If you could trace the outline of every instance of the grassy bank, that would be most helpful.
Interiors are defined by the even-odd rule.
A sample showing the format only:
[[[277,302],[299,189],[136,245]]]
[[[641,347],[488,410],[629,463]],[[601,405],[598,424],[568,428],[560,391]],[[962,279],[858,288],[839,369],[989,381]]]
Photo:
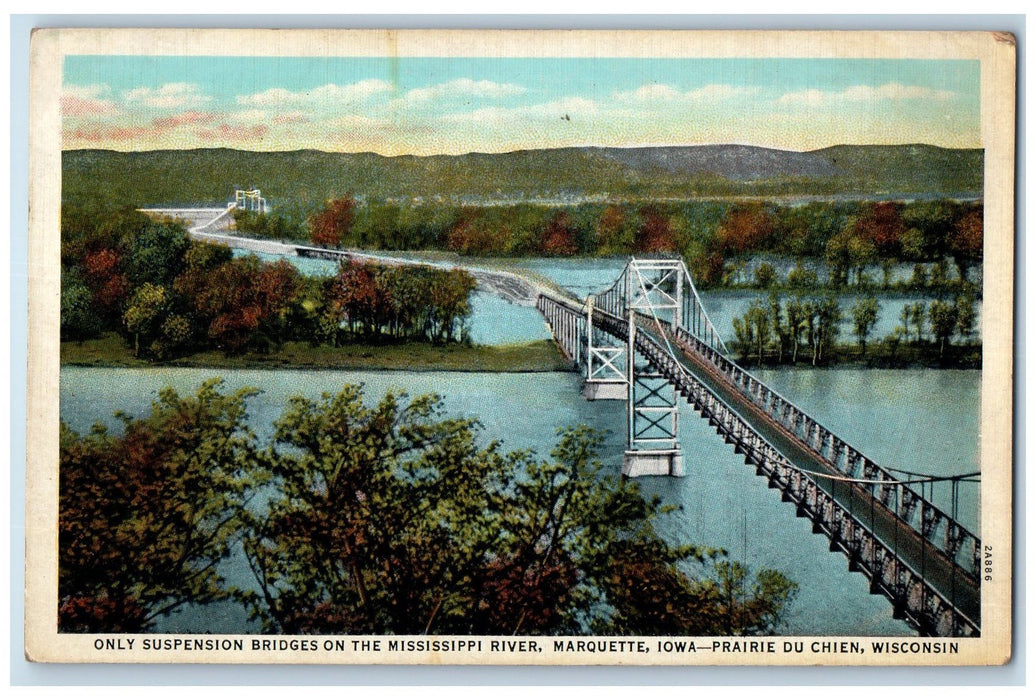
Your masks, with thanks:
[[[249,352],[229,357],[218,351],[199,352],[159,363],[150,362],[133,356],[132,348],[117,334],[109,333],[97,339],[62,342],[61,347],[61,365],[125,367],[171,366],[243,369],[306,369],[319,370],[340,369],[347,370],[366,369],[377,370],[530,372],[566,370],[571,366],[560,354],[554,342],[545,340],[513,345],[496,346],[434,345],[427,343],[414,343],[379,345],[357,343],[342,347],[316,346],[298,342],[286,342],[280,349],[266,353]]]

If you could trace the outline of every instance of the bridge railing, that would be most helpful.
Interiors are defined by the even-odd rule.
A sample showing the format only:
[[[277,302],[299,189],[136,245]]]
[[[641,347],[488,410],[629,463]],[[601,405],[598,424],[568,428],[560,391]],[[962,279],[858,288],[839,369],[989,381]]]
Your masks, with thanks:
[[[909,618],[924,634],[940,636],[976,636],[979,632],[979,623],[961,611],[958,601],[951,600],[937,590],[917,571],[902,560],[895,549],[882,542],[857,514],[846,508],[820,486],[817,479],[794,465],[755,431],[743,416],[682,367],[682,363],[649,334],[639,333],[636,338],[636,350],[669,379],[695,409],[763,475],[768,477],[770,487],[781,490],[783,499],[796,503],[799,515],[811,519],[815,532],[823,532],[832,543],[832,548],[842,551],[849,560],[851,570],[860,571],[869,577],[872,593],[880,593],[892,601],[896,616]],[[571,305],[552,299],[541,298],[538,307],[563,328],[562,314],[575,312]],[[601,328],[620,338],[627,338],[627,324],[613,314],[602,314],[594,319]],[[899,497],[904,491],[892,491]]]
[[[640,318],[650,323],[658,323],[682,344],[714,367],[744,396],[809,450],[846,477],[871,482],[887,482],[860,484],[884,509],[923,538],[965,574],[977,582],[981,568],[981,543],[979,538],[904,481],[910,481],[882,467],[840,438],[811,416],[710,345],[680,326],[674,333],[672,324],[665,320],[639,313]],[[577,331],[569,326],[571,322],[559,317],[558,333],[563,338],[570,358],[579,362],[579,344]],[[596,298],[607,300],[617,298],[612,295],[621,290],[622,277],[614,286]],[[618,314],[607,307],[597,310],[611,316],[611,324],[625,315],[625,310],[620,308]],[[584,312],[577,301],[557,299],[572,311]],[[625,338],[625,332],[616,327],[608,330]]]
[[[897,614],[907,617],[925,633],[940,636],[973,636],[978,634],[978,624],[960,611],[956,601],[951,601],[932,587],[922,575],[901,560],[896,552],[881,541],[863,521],[820,487],[816,479],[791,464],[782,454],[759,435],[738,412],[698,381],[676,368],[677,361],[652,339],[640,333],[637,349],[664,372],[668,372],[695,409],[763,475],[768,477],[770,487],[780,490],[785,499],[795,503],[802,515],[811,519],[815,527],[826,534],[833,544],[849,558],[851,570],[860,570],[870,578],[872,592],[883,594],[892,601]]]
[[[743,395],[807,447],[847,477],[875,481],[900,482],[909,480],[896,475],[877,464],[840,438],[777,392],[732,361],[682,328],[676,328],[675,337],[719,370]],[[965,572],[977,580],[981,567],[981,551],[980,540],[946,513],[907,485],[899,485],[873,483],[865,485],[875,499],[898,518],[917,532]],[[671,332],[671,324],[665,324]]]

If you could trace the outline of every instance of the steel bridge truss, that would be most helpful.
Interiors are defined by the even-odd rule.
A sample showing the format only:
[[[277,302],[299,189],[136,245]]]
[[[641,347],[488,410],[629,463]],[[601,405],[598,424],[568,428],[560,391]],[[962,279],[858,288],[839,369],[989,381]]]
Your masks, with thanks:
[[[981,544],[978,538],[903,481],[870,460],[728,358],[726,348],[705,312],[687,269],[679,260],[631,260],[612,287],[583,301],[543,292],[536,302],[565,355],[584,370],[586,398],[617,398],[627,402],[627,444],[623,468],[624,475],[660,474],[683,475],[678,429],[678,395],[688,401],[783,497],[796,504],[796,514],[813,521],[813,530],[829,538],[832,550],[844,552],[852,570],[868,575],[872,593],[882,594],[893,603],[894,616],[905,619],[927,636],[974,636],[979,634],[979,580]],[[760,435],[758,430],[685,367],[680,357],[693,357],[707,375],[716,376],[755,410],[808,452],[821,459],[839,476],[829,477],[797,467]],[[907,540],[913,541],[914,554],[904,555]]]
[[[681,259],[642,259],[632,258],[612,286],[602,292],[592,295],[586,304],[619,318],[626,319],[629,310],[666,322],[683,329],[689,334],[708,346],[725,355],[730,353],[707,314],[689,271]]]
[[[586,352],[585,357],[585,380],[588,385],[612,385],[621,388],[621,392],[613,392],[615,398],[626,398],[627,376],[626,360],[627,344],[616,344],[614,337],[596,328],[594,324],[594,296],[587,298],[585,326],[582,331],[585,341]],[[588,398],[598,398],[597,392],[586,393]]]
[[[235,207],[243,210],[261,213],[265,213],[267,209],[266,199],[261,196],[261,192],[259,189],[243,190],[238,188],[235,192]]]
[[[645,403],[665,410],[669,400],[653,390],[657,382],[668,381],[680,397],[686,400],[759,475],[767,478],[769,487],[780,491],[782,500],[796,505],[796,515],[811,520],[814,532],[828,538],[831,550],[843,553],[849,562],[849,569],[865,575],[869,579],[871,593],[882,595],[892,603],[894,617],[904,619],[926,636],[976,636],[980,633],[978,607],[963,604],[959,596],[974,582],[973,557],[963,555],[961,544],[973,537],[967,532],[962,538],[960,525],[942,523],[943,538],[933,536],[935,528],[928,524],[939,520],[942,513],[907,486],[892,487],[875,483],[849,487],[844,483],[837,499],[831,485],[794,466],[737,412],[681,366],[674,354],[654,336],[613,315],[597,311],[592,318],[597,329],[633,345],[633,353],[651,368],[634,367],[634,385],[643,377]],[[868,519],[888,501],[897,524],[911,530],[929,546],[928,566],[913,567],[902,558],[906,537],[888,542],[877,536]],[[566,349],[565,338],[578,344],[587,315],[578,302],[541,296],[536,305],[553,329],[568,329],[568,333],[556,336],[569,359],[576,357],[575,349]],[[949,593],[938,590],[930,580],[933,561],[940,558],[951,560],[949,570],[956,580]],[[676,428],[655,416],[654,426],[648,417],[635,431]],[[710,358],[715,362],[728,361],[717,353]],[[881,477],[871,469],[861,469],[861,473]],[[649,456],[657,450],[644,449],[640,452]]]

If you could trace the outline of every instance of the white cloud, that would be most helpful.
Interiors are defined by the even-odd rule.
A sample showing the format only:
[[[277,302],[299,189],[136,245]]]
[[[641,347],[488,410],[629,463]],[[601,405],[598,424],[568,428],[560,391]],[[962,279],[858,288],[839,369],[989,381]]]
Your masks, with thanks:
[[[243,105],[250,105],[273,106],[284,104],[294,101],[300,100],[300,93],[294,93],[282,88],[271,88],[265,91],[251,95],[245,96],[236,96],[236,103]]]
[[[710,84],[698,89],[686,92],[683,97],[689,100],[723,100],[735,97],[751,95],[759,91],[759,87],[739,87],[723,84]]]
[[[336,129],[382,128],[384,128],[389,122],[382,119],[376,119],[361,115],[350,114],[339,116],[324,122],[328,127]]]
[[[823,103],[827,100],[832,100],[836,99],[836,93],[825,92],[817,89],[808,89],[784,94],[776,101],[781,104],[792,104],[819,105]]]
[[[141,104],[149,107],[163,109],[177,109],[198,106],[211,101],[211,97],[202,93],[199,87],[193,84],[180,82],[181,83],[168,83],[157,88],[141,87],[123,93],[123,97],[127,102]]]
[[[268,112],[261,109],[249,109],[236,112],[231,112],[225,115],[227,120],[237,123],[260,123],[270,119]]]
[[[511,108],[493,107],[486,107],[467,112],[461,112],[444,115],[443,119],[452,123],[470,122],[484,124],[500,124],[515,123],[519,120],[562,120],[568,117],[567,121],[598,118],[602,113],[602,107],[595,101],[580,97],[567,97],[551,102]]]
[[[498,99],[504,97],[516,95],[526,92],[526,88],[512,83],[499,83],[487,80],[476,81],[468,78],[462,78],[451,81],[423,88],[416,88],[409,91],[403,96],[403,100],[410,103],[420,103],[438,99],[468,96]]]
[[[859,85],[850,87],[838,92],[810,89],[787,93],[778,98],[777,103],[791,105],[799,104],[817,106],[829,103],[919,99],[945,101],[953,98],[955,93],[944,90],[937,90],[920,86],[910,86],[897,83],[887,83],[880,86]]]
[[[643,86],[632,92],[620,92],[615,95],[618,99],[628,101],[668,101],[677,98],[681,93],[671,86],[662,84],[650,84]]]
[[[260,107],[297,106],[305,104],[315,106],[334,106],[334,104],[359,102],[375,95],[392,91],[392,86],[388,82],[376,79],[370,79],[347,85],[327,84],[310,90],[294,92],[281,88],[271,88],[262,92],[250,95],[240,95],[236,97],[237,104]]]
[[[723,84],[711,84],[692,90],[683,92],[670,85],[651,83],[632,91],[614,93],[614,99],[624,102],[647,103],[696,102],[711,101],[719,101],[741,96],[749,95],[758,92],[758,87],[746,87]]]

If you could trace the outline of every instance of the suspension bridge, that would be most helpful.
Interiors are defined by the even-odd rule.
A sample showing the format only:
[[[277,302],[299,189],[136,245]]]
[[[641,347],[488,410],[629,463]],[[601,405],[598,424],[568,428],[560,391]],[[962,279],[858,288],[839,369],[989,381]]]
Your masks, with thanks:
[[[883,468],[731,360],[724,342],[710,320],[688,270],[680,259],[632,259],[609,288],[581,299],[567,291],[513,272],[461,265],[475,277],[480,287],[517,303],[537,306],[562,351],[584,377],[583,395],[590,400],[623,400],[626,404],[626,442],[622,471],[628,477],[685,475],[683,450],[678,437],[679,402],[684,399],[787,502],[794,505],[796,515],[811,520],[813,532],[828,539],[831,551],[843,553],[850,569],[868,577],[871,593],[883,595],[892,603],[894,616],[907,621],[925,636],[976,636],[980,634],[981,543],[956,518],[957,484],[978,479],[978,473],[943,477]],[[234,201],[224,209],[150,209],[148,213],[185,219],[192,238],[260,252],[337,260],[371,260],[390,265],[452,265],[240,237],[232,234]],[[931,501],[934,483],[951,481],[951,513],[946,513]]]
[[[610,288],[581,300],[551,291],[541,291],[536,302],[564,353],[583,372],[586,398],[624,400],[628,409],[624,475],[684,475],[682,448],[678,440],[679,399],[686,400],[781,497],[795,506],[795,515],[812,520],[813,531],[828,538],[831,550],[846,555],[850,569],[869,577],[870,591],[891,600],[895,617],[907,620],[925,636],[977,636],[980,632],[980,540],[956,520],[957,483],[978,478],[978,473],[941,478],[883,468],[731,360],[721,338],[709,318],[688,271],[681,260],[633,258]],[[952,482],[954,512],[946,513],[933,503],[925,490],[941,479]]]

